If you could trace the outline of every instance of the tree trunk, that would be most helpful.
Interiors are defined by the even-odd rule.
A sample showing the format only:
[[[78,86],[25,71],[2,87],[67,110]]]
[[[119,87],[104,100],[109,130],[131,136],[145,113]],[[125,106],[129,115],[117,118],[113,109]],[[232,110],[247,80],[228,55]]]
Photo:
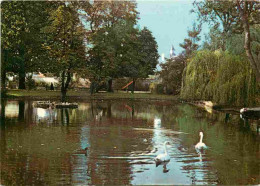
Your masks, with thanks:
[[[4,92],[5,92],[6,86],[6,73],[5,69],[2,70],[1,79],[1,93]],[[3,65],[2,68],[4,68]]]
[[[25,89],[25,71],[23,70],[24,71],[19,71],[19,87],[17,88],[21,89]]]
[[[61,88],[61,102],[65,102],[66,95],[65,84],[65,71],[62,72],[62,76],[61,79],[62,77]]]
[[[19,71],[19,84],[18,88],[21,89],[25,89],[25,75],[24,64],[21,64],[22,66]]]
[[[249,17],[247,10],[248,6],[248,2],[245,2],[243,10],[242,8],[239,0],[237,0],[237,4],[239,12],[240,17],[242,21],[243,26],[245,34],[245,42],[244,46],[246,53],[247,56],[250,62],[252,68],[256,76],[256,78],[259,85],[260,81],[260,66],[257,61],[258,60],[255,60],[252,54],[251,45],[249,24],[248,15]]]
[[[131,93],[134,93],[135,87],[135,83],[136,79],[134,77],[133,79],[132,88]]]
[[[92,80],[90,87],[90,92],[92,96],[95,92],[95,85],[93,81]]]
[[[1,53],[2,51],[1,59],[2,63],[1,64],[1,93],[4,92],[5,92],[6,84],[6,65],[8,58],[8,52],[7,50],[3,50],[2,48]]]
[[[21,89],[25,89],[25,79],[26,75],[25,70],[25,61],[26,63],[25,55],[25,51],[24,46],[22,46],[19,52],[20,52],[20,57],[22,58],[20,62],[19,71],[19,84],[18,88]]]
[[[108,90],[106,91],[110,92],[113,92],[112,85],[113,78],[112,80],[112,78],[108,80]]]
[[[61,93],[61,102],[65,102],[66,100],[66,95],[67,91],[65,85],[65,71],[63,71],[62,74],[62,78]]]
[[[63,71],[62,74],[62,79],[61,94],[61,102],[65,102],[66,100],[66,96],[67,90],[69,86],[69,84],[71,80],[71,74],[68,69],[67,73],[67,77],[65,82],[65,73],[67,72]]]

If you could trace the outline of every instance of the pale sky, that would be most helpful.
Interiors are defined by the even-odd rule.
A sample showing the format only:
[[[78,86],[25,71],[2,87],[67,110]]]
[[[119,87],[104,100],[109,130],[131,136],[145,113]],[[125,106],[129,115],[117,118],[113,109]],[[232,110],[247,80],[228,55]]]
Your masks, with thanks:
[[[139,14],[140,19],[138,23],[142,29],[145,26],[151,31],[157,42],[158,46],[158,51],[161,56],[160,61],[162,60],[162,53],[164,53],[165,58],[169,58],[170,50],[172,45],[174,46],[176,54],[181,53],[182,49],[179,45],[179,43],[183,43],[183,41],[187,35],[187,30],[192,28],[192,24],[196,21],[196,15],[189,12],[193,8],[192,4],[193,0],[137,0],[137,10],[139,11],[140,15]]]

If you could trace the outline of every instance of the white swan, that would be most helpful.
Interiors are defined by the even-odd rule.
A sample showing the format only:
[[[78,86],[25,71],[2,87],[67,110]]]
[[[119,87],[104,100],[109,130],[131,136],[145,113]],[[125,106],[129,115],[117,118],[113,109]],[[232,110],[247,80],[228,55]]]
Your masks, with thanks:
[[[201,132],[199,133],[200,137],[200,141],[196,144],[195,149],[199,150],[206,149],[207,149],[207,145],[206,147],[205,143],[202,142],[203,137],[203,133]]]
[[[164,145],[165,153],[157,155],[158,156],[154,159],[156,163],[156,165],[161,163],[164,162],[170,161],[170,156],[168,154],[167,149],[167,145],[171,145],[170,144],[167,140],[165,143],[164,141]]]

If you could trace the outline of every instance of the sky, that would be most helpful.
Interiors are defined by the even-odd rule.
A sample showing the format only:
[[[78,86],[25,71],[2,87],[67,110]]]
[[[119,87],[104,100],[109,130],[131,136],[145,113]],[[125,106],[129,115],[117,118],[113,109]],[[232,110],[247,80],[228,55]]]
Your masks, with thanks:
[[[192,28],[192,24],[195,22],[196,18],[195,14],[190,13],[190,11],[193,7],[192,4],[193,0],[137,0],[137,9],[140,13],[139,15],[140,19],[138,23],[141,29],[145,26],[151,31],[157,42],[158,46],[158,53],[162,56],[164,53],[165,58],[169,58],[170,51],[172,44],[175,49],[175,53],[178,54],[183,50],[178,44],[182,43],[187,36],[187,31]],[[160,57],[159,61],[162,62],[162,57]]]

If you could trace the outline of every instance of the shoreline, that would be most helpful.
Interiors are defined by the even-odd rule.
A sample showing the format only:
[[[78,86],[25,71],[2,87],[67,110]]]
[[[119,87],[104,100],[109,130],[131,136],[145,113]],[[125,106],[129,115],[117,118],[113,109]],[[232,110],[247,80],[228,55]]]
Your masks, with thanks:
[[[181,99],[179,95],[169,95],[150,93],[152,92],[137,91],[133,94],[130,92],[121,91],[109,92],[101,92],[90,95],[89,91],[83,90],[69,90],[66,97],[67,101],[74,100],[72,101],[81,100],[79,101],[86,100],[124,100],[128,99],[137,100],[146,100],[173,101],[177,101],[182,103],[186,103],[192,105],[205,109],[206,108],[210,108],[216,111],[222,111],[227,112],[240,113],[240,109],[244,107],[244,106],[221,105],[214,103],[210,101],[200,100],[185,100]],[[61,92],[56,90],[57,91],[43,90],[20,90],[17,89],[13,90],[7,90],[5,96],[0,99],[5,99],[22,100],[20,99],[29,100],[59,100],[61,96]],[[249,106],[252,107],[257,107],[255,106]]]
[[[113,93],[104,92],[96,93],[92,95],[90,95],[90,93],[86,91],[75,91],[69,90],[66,97],[67,101],[72,100],[118,100],[122,99],[123,100],[127,99],[142,100],[155,100],[176,101],[180,101],[179,96],[177,95],[163,95],[155,94],[147,92],[141,92],[141,93],[137,91],[133,94],[129,92],[128,93],[124,92],[111,92]],[[52,91],[24,90],[8,90],[6,91],[6,95],[5,97],[1,97],[1,99],[10,99],[17,100],[21,99],[28,100],[59,100],[61,96],[60,95],[60,91]]]
[[[233,114],[240,115],[240,109],[244,107],[242,106],[219,105],[210,101],[205,101],[201,100],[201,101],[184,100],[180,99],[179,95],[169,95],[153,94],[155,93],[137,91],[133,94],[129,92],[122,92],[124,91],[108,93],[110,92],[103,92],[95,93],[94,95],[90,95],[89,91],[84,91],[80,90],[80,91],[69,90],[67,94],[66,102],[89,101],[100,101],[109,100],[113,101],[118,100],[118,101],[122,100],[143,101],[154,101],[167,102],[184,103],[192,105],[205,111],[210,113],[217,112],[221,112]],[[21,100],[42,101],[59,101],[61,96],[60,95],[60,91],[33,90],[32,90],[7,90],[5,97],[1,98],[1,100]],[[257,117],[254,119],[260,119],[260,116],[257,111]],[[252,106],[251,109],[255,109]],[[248,117],[250,118],[251,113]]]

